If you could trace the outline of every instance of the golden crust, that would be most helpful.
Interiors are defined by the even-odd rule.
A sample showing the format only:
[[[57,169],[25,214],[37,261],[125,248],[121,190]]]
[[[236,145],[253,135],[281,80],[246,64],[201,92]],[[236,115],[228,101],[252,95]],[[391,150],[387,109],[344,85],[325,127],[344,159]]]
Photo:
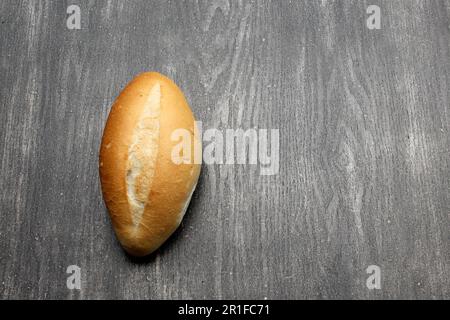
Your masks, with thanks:
[[[116,100],[110,112],[104,131],[100,151],[100,176],[103,196],[111,218],[114,229],[119,240],[126,251],[135,256],[144,256],[154,251],[164,243],[180,224],[184,207],[196,184],[200,171],[200,164],[194,164],[193,158],[190,164],[175,164],[171,158],[172,149],[179,142],[171,140],[171,135],[174,130],[182,128],[189,130],[193,135],[195,123],[194,117],[181,91],[170,79],[156,72],[147,72],[139,75],[129,83]],[[133,137],[133,133],[139,121],[149,93],[155,83],[160,85],[160,104],[158,148],[151,187],[142,216],[137,227],[133,222],[127,190],[127,169],[129,161],[129,152]],[[136,185],[136,190],[143,190],[138,179]],[[194,137],[192,135],[192,156],[193,154]]]

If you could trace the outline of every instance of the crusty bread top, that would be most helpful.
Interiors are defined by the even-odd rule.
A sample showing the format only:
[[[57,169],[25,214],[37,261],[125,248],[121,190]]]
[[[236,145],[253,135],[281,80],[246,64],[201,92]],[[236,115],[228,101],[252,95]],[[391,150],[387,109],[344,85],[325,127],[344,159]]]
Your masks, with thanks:
[[[194,117],[180,89],[168,78],[158,73],[148,72],[139,75],[129,83],[116,100],[110,112],[104,131],[100,152],[100,174],[103,194],[117,235],[124,248],[131,254],[138,256],[146,255],[157,249],[173,232],[179,225],[196,184],[200,171],[200,164],[194,164],[194,159],[188,164],[175,164],[171,158],[171,150],[178,142],[171,140],[171,135],[174,130],[182,128],[191,132],[192,146],[191,155],[194,155],[194,139],[199,143],[198,137],[194,137]]]

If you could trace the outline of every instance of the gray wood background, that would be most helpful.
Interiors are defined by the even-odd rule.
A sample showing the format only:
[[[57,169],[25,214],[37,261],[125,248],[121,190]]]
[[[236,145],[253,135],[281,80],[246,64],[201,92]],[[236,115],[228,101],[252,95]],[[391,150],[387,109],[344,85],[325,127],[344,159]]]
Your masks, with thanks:
[[[298,1],[25,1],[1,0],[0,5],[0,191],[0,297],[9,299],[196,298],[270,298],[450,299],[450,223],[450,125],[450,0]],[[280,129],[280,174],[261,177],[256,166],[203,166],[202,176],[182,226],[158,253],[137,262],[124,254],[116,240],[99,190],[98,159],[99,143],[110,106],[121,89],[135,74],[152,69],[168,75],[179,84],[204,128],[257,128]],[[82,270],[82,290],[66,289],[66,267],[77,264]],[[81,7],[82,30],[66,29],[66,8],[73,3]],[[373,3],[382,7],[382,30],[368,30],[366,8]],[[368,290],[366,268],[374,264],[382,268],[382,290]]]

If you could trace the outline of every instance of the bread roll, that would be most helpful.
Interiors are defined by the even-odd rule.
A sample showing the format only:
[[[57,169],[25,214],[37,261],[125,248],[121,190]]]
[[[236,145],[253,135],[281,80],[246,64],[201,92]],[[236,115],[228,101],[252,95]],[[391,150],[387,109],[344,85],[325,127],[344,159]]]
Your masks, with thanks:
[[[192,112],[183,94],[176,84],[166,77],[156,72],[148,72],[139,75],[129,83],[116,100],[110,112],[104,131],[100,151],[99,163],[101,184],[104,199],[110,215],[115,232],[124,249],[130,254],[136,256],[146,256],[161,246],[178,227],[186,211],[199,176],[201,165],[194,162],[194,145],[201,143],[196,134],[195,120]],[[177,164],[171,158],[172,148],[180,142],[172,141],[171,134],[177,129],[186,129],[191,136],[192,158],[188,163]]]

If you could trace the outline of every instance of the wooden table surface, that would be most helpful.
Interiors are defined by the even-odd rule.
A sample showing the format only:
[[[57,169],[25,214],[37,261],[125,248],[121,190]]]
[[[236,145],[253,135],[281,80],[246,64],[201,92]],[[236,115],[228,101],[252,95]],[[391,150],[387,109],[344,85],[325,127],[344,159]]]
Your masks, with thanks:
[[[335,298],[383,299],[450,298],[450,134],[450,0],[299,1],[225,1],[4,1],[0,1],[0,297],[9,299],[196,298],[306,299]],[[126,256],[115,238],[99,188],[98,155],[100,139],[111,104],[128,81],[145,70],[155,70],[170,76],[182,88],[195,114],[205,128],[280,129],[279,174],[261,176],[257,165],[204,165],[199,183],[181,227],[157,253],[139,262]],[[81,10],[81,30],[69,30],[66,25],[68,5],[77,4]],[[368,5],[381,7],[381,30],[369,30],[366,25]],[[66,285],[68,265],[81,267],[81,290],[69,290]],[[368,290],[366,283],[370,264],[381,267],[381,289]]]

